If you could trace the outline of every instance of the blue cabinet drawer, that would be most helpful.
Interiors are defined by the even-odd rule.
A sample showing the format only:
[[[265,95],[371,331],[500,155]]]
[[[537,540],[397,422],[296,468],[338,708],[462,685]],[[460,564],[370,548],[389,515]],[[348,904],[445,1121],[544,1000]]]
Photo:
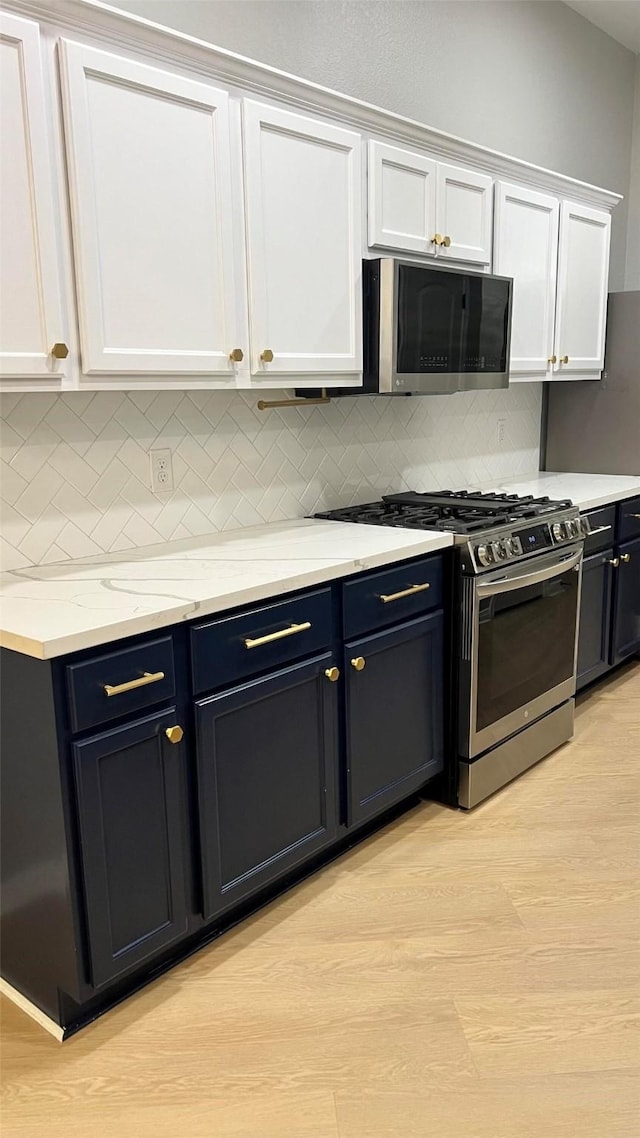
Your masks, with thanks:
[[[610,548],[615,542],[616,507],[615,504],[585,512],[593,532],[585,539],[585,558],[598,551]]]
[[[345,584],[343,588],[344,613],[343,620],[345,637],[349,637],[402,621],[423,614],[442,605],[442,556],[438,556],[403,563],[394,567]]]
[[[113,652],[65,667],[68,699],[72,731],[77,732],[141,710],[175,696],[173,641],[170,635],[133,647]]]
[[[617,540],[620,542],[630,540],[640,536],[640,495],[620,502],[618,506],[618,517]]]
[[[302,658],[329,646],[331,638],[331,589],[323,589],[274,603],[237,615],[193,626],[191,632],[193,688],[195,693],[201,693],[217,688],[230,686],[238,681]]]

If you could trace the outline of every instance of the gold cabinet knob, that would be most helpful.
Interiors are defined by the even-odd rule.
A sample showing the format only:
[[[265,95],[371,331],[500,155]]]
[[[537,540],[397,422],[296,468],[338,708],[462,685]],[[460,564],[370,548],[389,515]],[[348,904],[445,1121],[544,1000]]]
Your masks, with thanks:
[[[175,744],[180,743],[183,738],[184,733],[182,728],[178,725],[166,728],[165,733],[170,743]]]
[[[557,361],[557,357],[556,355],[552,355],[552,356],[548,358],[547,362],[551,364],[555,364]]]
[[[448,249],[451,245],[451,237],[447,235],[445,236],[444,236],[442,240],[442,244]]]
[[[565,355],[560,358],[560,362],[563,364],[568,364],[569,360],[569,359],[568,355]]]
[[[333,683],[337,682],[340,677],[340,672],[338,667],[334,666],[325,670],[325,675],[328,680]]]
[[[243,361],[244,355],[243,351],[239,348],[234,348],[229,354],[229,358],[231,362],[238,363]]]
[[[613,566],[612,567],[616,568],[618,567],[620,563],[620,559],[617,557],[615,557],[610,559],[606,559],[606,563],[607,563]]]
[[[621,555],[620,560],[623,562],[628,563],[631,559],[631,554],[627,553],[625,553]]]
[[[68,346],[64,343],[60,342],[56,342],[51,349],[51,356],[55,359],[62,360],[67,358],[69,354]]]
[[[445,239],[440,233],[436,233],[432,239],[432,243],[436,245],[436,246],[440,246],[444,244]]]
[[[364,669],[366,665],[366,661],[364,657],[361,656],[351,659],[351,665],[356,671],[360,672]]]
[[[267,348],[262,351],[260,355],[260,360],[264,363],[272,363],[274,356],[273,350]]]

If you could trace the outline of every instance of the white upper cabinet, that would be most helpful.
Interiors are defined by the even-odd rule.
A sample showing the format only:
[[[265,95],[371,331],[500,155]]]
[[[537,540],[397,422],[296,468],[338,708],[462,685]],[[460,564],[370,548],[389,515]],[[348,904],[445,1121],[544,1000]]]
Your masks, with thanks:
[[[240,349],[235,299],[228,94],[207,84],[76,43],[62,41],[62,64],[65,122],[83,369],[89,375],[101,373],[210,375],[233,380],[235,365],[229,356]]]
[[[375,141],[370,141],[368,160],[368,240],[370,246],[435,256],[459,262],[472,262],[482,266],[491,264],[492,228],[492,178],[487,175],[439,162],[425,155],[400,149]]]
[[[246,99],[243,104],[244,161],[252,375],[269,380],[271,376],[340,375],[358,379],[362,369],[361,277],[361,136],[340,127]]]
[[[433,240],[436,230],[436,162],[428,157],[400,149],[375,141],[370,141],[368,165],[368,245],[425,254],[435,254],[436,248]]]
[[[58,263],[52,171],[47,133],[45,97],[41,65],[40,31],[37,23],[1,12],[0,20],[0,372],[4,378],[23,380],[54,379],[65,373],[64,357],[67,353],[62,315],[62,297]]]
[[[492,198],[493,181],[490,176],[438,162],[437,179],[437,206],[436,210],[437,232],[443,239],[443,244],[439,246],[438,255],[451,260],[473,262],[480,265],[490,265],[491,261],[493,203]]]
[[[600,371],[604,362],[604,356],[611,217],[607,212],[565,201],[561,207],[558,269],[558,297],[555,340],[556,368],[560,375],[575,371]]]
[[[551,369],[553,352],[558,244],[559,205],[558,199],[521,186],[500,182],[496,186],[494,261],[494,273],[514,278],[510,368],[510,374],[526,373],[544,378]]]

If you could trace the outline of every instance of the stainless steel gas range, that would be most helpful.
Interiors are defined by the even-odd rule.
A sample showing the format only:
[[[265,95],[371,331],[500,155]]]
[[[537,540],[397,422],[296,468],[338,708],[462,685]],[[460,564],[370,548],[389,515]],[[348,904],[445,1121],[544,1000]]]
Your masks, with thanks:
[[[458,804],[470,809],[570,738],[573,733],[577,638],[583,544],[590,525],[571,502],[502,494],[445,491],[431,494],[409,492],[386,496],[381,501],[322,513],[315,517],[367,524],[450,531],[454,536],[455,573],[454,700]]]

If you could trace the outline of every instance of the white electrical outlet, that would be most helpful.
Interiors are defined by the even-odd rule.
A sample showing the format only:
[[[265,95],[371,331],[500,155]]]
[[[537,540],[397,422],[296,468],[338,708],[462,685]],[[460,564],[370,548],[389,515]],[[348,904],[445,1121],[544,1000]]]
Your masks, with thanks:
[[[174,489],[171,450],[167,449],[152,449],[149,453],[150,459],[151,481],[151,488],[155,493],[170,491]]]
[[[497,442],[498,446],[503,446],[505,441],[506,419],[497,419]]]

